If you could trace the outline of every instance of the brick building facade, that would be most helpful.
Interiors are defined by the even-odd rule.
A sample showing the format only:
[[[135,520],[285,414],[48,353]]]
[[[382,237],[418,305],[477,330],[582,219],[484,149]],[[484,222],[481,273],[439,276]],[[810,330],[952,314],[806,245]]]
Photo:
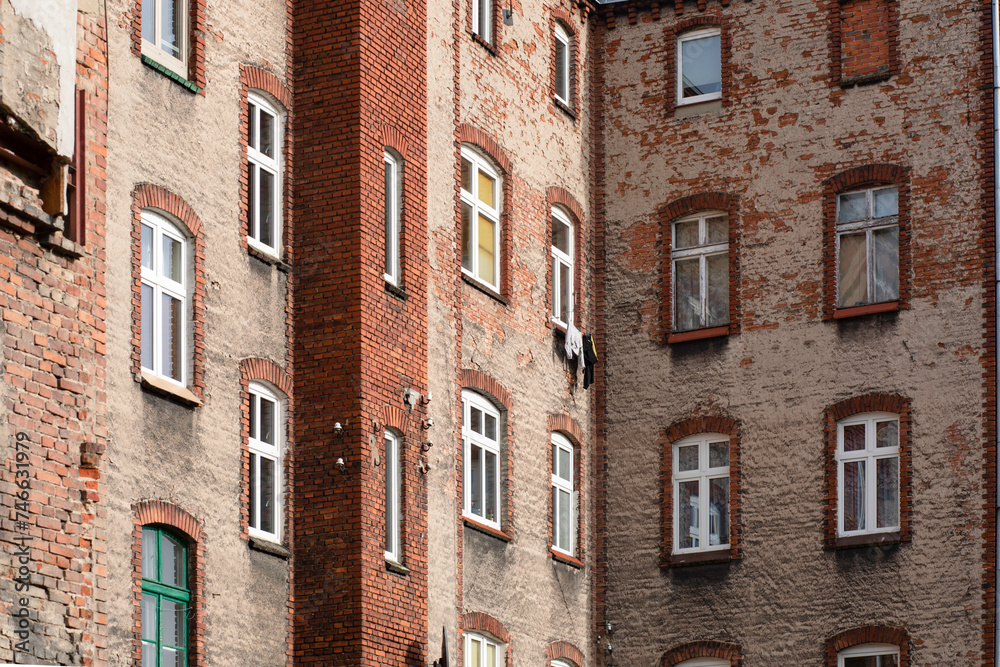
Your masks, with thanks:
[[[6,464],[0,472],[2,555],[0,662],[108,665],[429,665],[448,654],[450,665],[584,667],[604,665],[994,665],[996,623],[995,246],[991,3],[981,0],[944,4],[906,0],[343,0],[252,0],[0,0],[0,295]],[[582,370],[580,333],[592,334],[597,367]]]

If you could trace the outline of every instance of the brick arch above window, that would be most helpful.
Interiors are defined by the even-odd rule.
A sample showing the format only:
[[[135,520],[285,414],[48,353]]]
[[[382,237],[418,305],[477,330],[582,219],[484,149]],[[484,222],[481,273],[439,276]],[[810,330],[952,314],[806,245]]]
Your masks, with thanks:
[[[176,534],[187,542],[188,552],[188,582],[193,610],[188,619],[188,666],[201,667],[206,664],[204,627],[205,609],[205,570],[206,554],[203,531],[201,522],[181,507],[167,501],[149,500],[133,504],[133,542],[132,546],[133,560],[133,599],[132,656],[134,664],[139,664],[142,654],[141,602],[142,598],[142,526],[156,525],[171,528]]]
[[[248,88],[263,91],[275,99],[283,108],[286,113],[292,108],[290,90],[272,71],[248,64],[240,64],[240,83]]]
[[[567,190],[559,186],[549,186],[546,191],[547,202],[551,206],[562,206],[573,218],[574,225],[582,225],[584,218],[583,209],[576,198]]]
[[[141,269],[141,217],[143,209],[155,209],[166,214],[185,228],[192,238],[193,249],[192,258],[194,280],[190,289],[192,334],[193,340],[188,388],[195,398],[180,396],[185,400],[199,405],[204,398],[204,358],[205,284],[204,269],[205,247],[201,220],[192,207],[177,194],[158,185],[143,183],[133,188],[131,209],[133,220],[131,248],[132,252],[132,264],[131,268],[133,301],[132,324],[132,372],[136,381],[142,381],[141,356]]]
[[[551,16],[561,24],[567,31],[570,35],[574,37],[578,36],[578,31],[575,26],[575,22],[570,13],[560,8],[553,8],[551,11]]]
[[[547,417],[549,431],[556,431],[561,433],[568,437],[577,447],[582,447],[585,440],[583,429],[579,425],[572,417],[564,414],[552,414]]]
[[[718,27],[720,32],[722,91],[722,104],[727,107],[732,103],[733,93],[731,65],[731,40],[729,32],[729,18],[721,14],[705,14],[680,20],[664,29],[664,42],[667,46],[666,51],[666,71],[665,84],[667,92],[667,113],[672,116],[677,107],[677,75],[678,71],[677,48],[677,38],[688,32],[704,28]],[[699,0],[699,11],[706,11],[705,0]]]
[[[912,400],[904,395],[889,393],[870,393],[864,395],[848,398],[831,405],[824,412],[825,502],[824,542],[828,549],[842,548],[871,542],[884,543],[884,539],[877,534],[869,538],[838,539],[837,529],[838,509],[838,485],[837,454],[838,422],[847,418],[864,413],[881,412],[897,414],[899,419],[899,493],[900,531],[898,537],[892,536],[889,541],[909,542],[912,538],[912,511],[913,507],[912,492]]]
[[[491,615],[481,612],[467,612],[462,615],[462,631],[477,631],[487,633],[503,643],[509,643],[511,638],[510,633],[500,621]]]
[[[261,380],[268,382],[278,389],[288,397],[292,396],[292,381],[290,375],[276,363],[268,359],[260,358],[247,358],[240,361],[240,368],[242,376],[248,381]]]
[[[386,125],[379,125],[378,130],[382,145],[392,149],[405,159],[408,148],[408,142],[405,133],[400,129],[394,126]]]
[[[870,643],[895,645],[899,647],[899,667],[910,667],[909,653],[910,637],[904,628],[899,627],[876,625],[869,625],[852,628],[841,632],[827,639],[825,662],[826,667],[837,667],[838,661],[838,652],[856,646]]]
[[[506,188],[508,182],[506,178],[512,171],[512,162],[497,140],[491,135],[485,131],[464,123],[459,125],[457,130],[459,142],[473,145],[486,155],[491,158],[500,169],[505,177],[504,184],[505,190],[504,194],[507,195]]]
[[[511,395],[507,389],[492,377],[480,371],[472,369],[462,369],[460,372],[459,382],[461,387],[478,391],[497,401],[504,409],[509,410],[512,404]]]
[[[406,410],[395,406],[383,405],[379,411],[380,419],[383,427],[393,429],[400,434],[406,436],[410,413]]]
[[[663,343],[679,343],[689,340],[715,336],[737,334],[741,329],[740,253],[739,248],[739,196],[717,191],[711,191],[681,197],[662,205],[659,211],[662,254],[660,264],[660,336]],[[726,213],[729,226],[729,325],[673,334],[672,223],[683,216],[701,211],[721,211]]]
[[[557,641],[551,643],[546,646],[545,653],[546,660],[550,662],[557,659],[567,660],[579,667],[585,666],[585,656],[576,646],[568,642],[562,641]]]
[[[695,416],[678,421],[663,430],[661,448],[660,498],[661,512],[661,567],[672,567],[704,562],[740,560],[742,556],[742,528],[741,423],[725,414]],[[687,437],[703,433],[719,433],[729,436],[730,522],[730,547],[728,552],[699,554],[674,554],[673,444]]]
[[[660,663],[661,667],[673,667],[687,660],[698,658],[716,658],[729,661],[732,667],[741,667],[743,663],[743,658],[740,646],[736,644],[712,640],[704,640],[681,644],[670,649],[663,654]]]

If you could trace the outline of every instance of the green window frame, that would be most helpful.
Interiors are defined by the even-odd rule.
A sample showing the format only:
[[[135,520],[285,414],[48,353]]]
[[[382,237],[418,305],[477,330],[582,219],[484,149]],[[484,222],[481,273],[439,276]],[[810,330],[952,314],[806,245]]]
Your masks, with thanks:
[[[188,549],[181,537],[158,526],[144,526],[142,530],[142,591],[141,614],[142,642],[142,667],[187,667],[188,644],[188,623],[191,595],[188,583]]]

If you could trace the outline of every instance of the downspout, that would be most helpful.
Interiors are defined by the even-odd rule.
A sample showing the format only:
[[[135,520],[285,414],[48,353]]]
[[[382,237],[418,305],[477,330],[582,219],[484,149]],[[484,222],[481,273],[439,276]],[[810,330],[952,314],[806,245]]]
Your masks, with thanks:
[[[993,145],[994,159],[994,216],[995,258],[994,275],[995,283],[993,297],[997,301],[1000,287],[1000,156],[998,150],[1000,135],[1000,120],[997,113],[1000,104],[1000,0],[992,0],[992,52],[993,74],[993,127],[994,139]],[[994,627],[994,660],[996,667],[1000,667],[1000,624],[996,623],[1000,615],[1000,599],[997,594],[1000,590],[1000,558],[996,558],[995,575],[994,600],[995,604]],[[995,475],[997,487],[995,491],[995,521],[1000,521],[1000,476]],[[1000,470],[1000,447],[998,447],[996,464],[995,471]],[[1000,391],[994,398],[995,407],[1000,408]],[[995,339],[993,348],[995,355],[999,341]],[[1000,325],[1000,314],[997,314],[995,325]],[[1000,337],[1000,329],[995,328],[995,336]],[[997,428],[995,424],[994,438],[997,438]],[[996,553],[996,544],[993,551]]]

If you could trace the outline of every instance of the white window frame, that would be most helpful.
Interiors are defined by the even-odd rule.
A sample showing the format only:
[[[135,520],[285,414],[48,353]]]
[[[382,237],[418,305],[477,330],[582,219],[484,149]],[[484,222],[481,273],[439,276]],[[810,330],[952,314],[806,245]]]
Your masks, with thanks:
[[[563,50],[561,58],[563,67],[563,81],[559,81],[559,74],[558,61],[554,68],[555,88],[554,95],[557,100],[568,107],[571,103],[572,91],[572,80],[570,67],[571,63],[571,38],[567,30],[560,22],[555,22],[554,35],[556,44],[555,57],[560,60],[558,45],[562,44]]]
[[[862,657],[876,657],[889,656],[896,657],[898,665],[899,647],[893,644],[873,643],[868,643],[842,650],[838,654],[838,667],[844,667],[847,658]]]
[[[569,661],[561,659],[552,659],[549,664],[549,667],[577,667],[575,664]]]
[[[674,332],[702,329],[708,327],[729,325],[728,311],[725,321],[707,325],[708,309],[708,287],[707,260],[709,256],[727,255],[727,263],[730,250],[728,235],[725,243],[708,244],[706,219],[723,216],[729,226],[729,214],[724,211],[711,210],[681,217],[671,223],[671,296],[672,328]],[[677,261],[692,258],[699,257],[699,290],[701,311],[698,326],[693,329],[677,329],[677,274],[676,269]],[[676,229],[678,224],[694,221],[699,220],[699,245],[678,250],[676,240]],[[727,272],[727,292],[731,293],[731,287]]]
[[[720,36],[720,55],[721,57],[721,29],[717,27],[689,31],[677,37],[676,51],[677,65],[677,106],[701,103],[718,99],[722,99],[722,91],[688,97],[684,97],[683,69],[684,65],[682,46],[684,42],[715,36]],[[722,70],[723,64],[720,57],[720,83],[722,80]]]
[[[551,435],[551,443],[553,450],[551,481],[552,493],[552,550],[571,556],[575,555],[578,516],[577,512],[578,500],[578,493],[576,489],[576,456],[575,449],[569,439],[560,433],[554,431]],[[556,491],[562,491],[568,494],[570,503],[569,514],[570,527],[569,532],[569,545],[563,545],[559,543],[560,528],[559,518],[560,514],[558,496]],[[569,452],[570,479],[565,479],[556,473],[557,461],[555,449]]]
[[[462,424],[463,446],[463,516],[501,531],[501,520],[503,513],[501,484],[503,463],[501,443],[503,425],[500,412],[491,402],[482,395],[468,390],[463,390],[463,419]],[[483,449],[482,477],[479,481],[483,499],[482,516],[475,514],[472,508],[472,466],[471,447],[474,445]],[[495,454],[497,461],[495,472],[494,487],[495,491],[494,504],[497,514],[494,520],[487,518],[485,509],[487,504],[486,491],[486,474],[485,455],[488,451]],[[476,433],[471,427],[471,410],[473,406],[484,413],[483,435]],[[493,416],[496,420],[497,440],[494,442],[485,437],[485,415]]]
[[[256,421],[256,434],[251,423],[248,441],[249,453],[255,455],[256,461],[250,460],[250,480],[257,479],[257,484],[250,483],[248,492],[257,494],[257,498],[250,501],[249,506],[255,508],[257,516],[248,516],[248,529],[250,535],[280,544],[283,520],[283,445],[285,437],[285,401],[281,394],[258,381],[249,383],[251,408],[257,416]],[[263,458],[271,460],[274,464],[274,486],[272,502],[274,509],[274,532],[269,532],[259,529],[261,504],[260,463]],[[264,398],[273,402],[275,406],[273,444],[269,444],[259,439],[260,419],[259,398]]]
[[[190,6],[190,0],[174,0],[180,4],[180,14],[182,18],[178,39],[181,58],[177,58],[169,54],[162,49],[162,28],[161,21],[163,0],[144,0],[143,5],[148,4],[152,10],[154,25],[154,41],[150,42],[141,35],[141,53],[171,71],[188,78]],[[140,22],[146,20],[145,12],[140,9]]]
[[[465,666],[470,667],[472,663],[473,640],[479,642],[480,659],[478,664],[482,667],[486,667],[486,646],[491,645],[496,648],[496,667],[503,667],[505,664],[505,653],[506,645],[495,638],[484,633],[468,631],[464,633],[465,640],[464,661]]]
[[[280,257],[282,236],[283,166],[284,117],[279,108],[260,94],[249,92],[247,112],[257,116],[251,124],[258,136],[247,138],[247,148],[248,170],[267,171],[274,177],[274,185],[272,194],[273,226],[273,247],[259,240],[260,232],[259,208],[260,198],[260,176],[252,176],[254,190],[252,200],[254,206],[248,208],[248,228],[247,241],[250,246],[270,256]],[[269,157],[253,146],[260,147],[260,111],[264,111],[274,117],[274,157]]]
[[[710,657],[699,657],[685,660],[677,664],[676,667],[731,667],[731,663],[729,660]]]
[[[463,264],[462,271],[476,281],[494,292],[499,293],[501,283],[502,249],[500,245],[501,235],[501,212],[503,207],[503,179],[499,172],[480,154],[468,147],[462,146],[461,157],[470,162],[472,171],[471,180],[472,192],[461,188],[461,201],[471,208],[470,232],[472,236],[470,241],[472,250],[471,263],[473,268],[467,269]],[[478,218],[481,213],[494,223],[494,275],[497,283],[492,284],[480,277],[479,256],[479,229]],[[495,181],[496,208],[491,207],[478,199],[479,171],[483,172]]]
[[[731,525],[727,527],[730,540],[723,544],[710,545],[710,531],[711,523],[710,502],[701,503],[701,499],[710,497],[710,480],[723,478],[731,480],[732,443],[729,436],[719,433],[700,433],[675,441],[672,446],[673,542],[673,554],[695,553],[730,550],[731,541]],[[699,546],[684,548],[680,546],[680,524],[679,491],[681,482],[699,481],[699,499],[698,514]],[[681,447],[693,445],[699,446],[699,465],[696,471],[679,471],[679,451]],[[724,467],[709,468],[709,444],[725,441],[729,447],[728,464]],[[731,504],[732,486],[729,482],[730,508]],[[732,510],[727,509],[727,515]]]
[[[401,162],[391,151],[385,150],[383,163],[384,170],[388,170],[383,193],[386,218],[385,257],[389,270],[384,273],[385,281],[400,287],[401,269],[400,253],[401,237]]]
[[[838,536],[843,537],[896,532],[900,530],[901,508],[899,503],[901,491],[900,476],[899,415],[894,413],[880,412],[870,412],[850,416],[837,423],[837,446],[836,450],[837,472],[837,520]],[[844,531],[844,464],[862,460],[865,464],[865,526],[872,527],[851,531]],[[897,497],[897,525],[877,528],[877,460],[895,458],[897,462],[897,477],[896,481]],[[844,426],[865,424],[866,445],[864,450],[844,452]],[[885,421],[895,421],[897,425],[897,442],[895,447],[877,447],[876,423]]]
[[[551,245],[552,261],[552,310],[551,317],[552,321],[565,327],[569,323],[560,319],[558,315],[561,309],[561,298],[562,288],[559,269],[562,264],[569,268],[569,295],[570,301],[568,311],[568,320],[572,321],[574,316],[575,296],[575,287],[574,264],[573,258],[575,253],[575,230],[571,217],[558,207],[552,207],[551,212],[552,217],[566,225],[568,232],[568,254],[557,248],[554,242],[554,234],[550,233],[553,241]]]
[[[143,370],[147,371],[169,383],[186,388],[188,374],[189,320],[190,301],[188,287],[190,281],[189,270],[189,240],[180,228],[160,213],[151,209],[143,209],[140,216],[141,226],[151,227],[153,236],[151,267],[144,266],[140,254],[141,284],[152,288],[152,330],[153,338],[152,353],[153,367],[142,366]],[[165,375],[162,366],[162,351],[164,342],[161,335],[162,309],[162,297],[165,294],[181,301],[180,348],[180,378],[176,379]],[[183,282],[178,283],[169,278],[159,275],[162,258],[162,242],[163,236],[180,242],[180,274]],[[142,342],[140,338],[140,352]]]
[[[836,264],[835,271],[837,308],[856,307],[878,303],[889,303],[899,300],[899,283],[901,278],[899,264],[898,230],[899,226],[898,203],[899,185],[890,185],[839,192],[836,197]],[[841,253],[840,249],[842,236],[855,233],[865,230],[866,256],[867,269],[866,274],[866,301],[858,304],[840,304]],[[875,277],[875,265],[873,233],[879,230],[897,228],[897,251],[896,260],[897,282],[897,293],[895,298],[877,302],[874,297]],[[862,192],[866,194],[866,217],[862,220],[840,223],[841,201],[842,197]],[[874,208],[874,193],[882,190],[897,190],[897,214],[876,218]]]
[[[488,44],[493,45],[493,20],[495,11],[493,6],[494,0],[472,0],[472,32],[477,35]]]
[[[401,500],[402,477],[401,464],[401,437],[392,430],[385,430],[384,435],[385,455],[385,521],[386,539],[385,560],[400,564],[402,557],[400,535],[402,505]]]

